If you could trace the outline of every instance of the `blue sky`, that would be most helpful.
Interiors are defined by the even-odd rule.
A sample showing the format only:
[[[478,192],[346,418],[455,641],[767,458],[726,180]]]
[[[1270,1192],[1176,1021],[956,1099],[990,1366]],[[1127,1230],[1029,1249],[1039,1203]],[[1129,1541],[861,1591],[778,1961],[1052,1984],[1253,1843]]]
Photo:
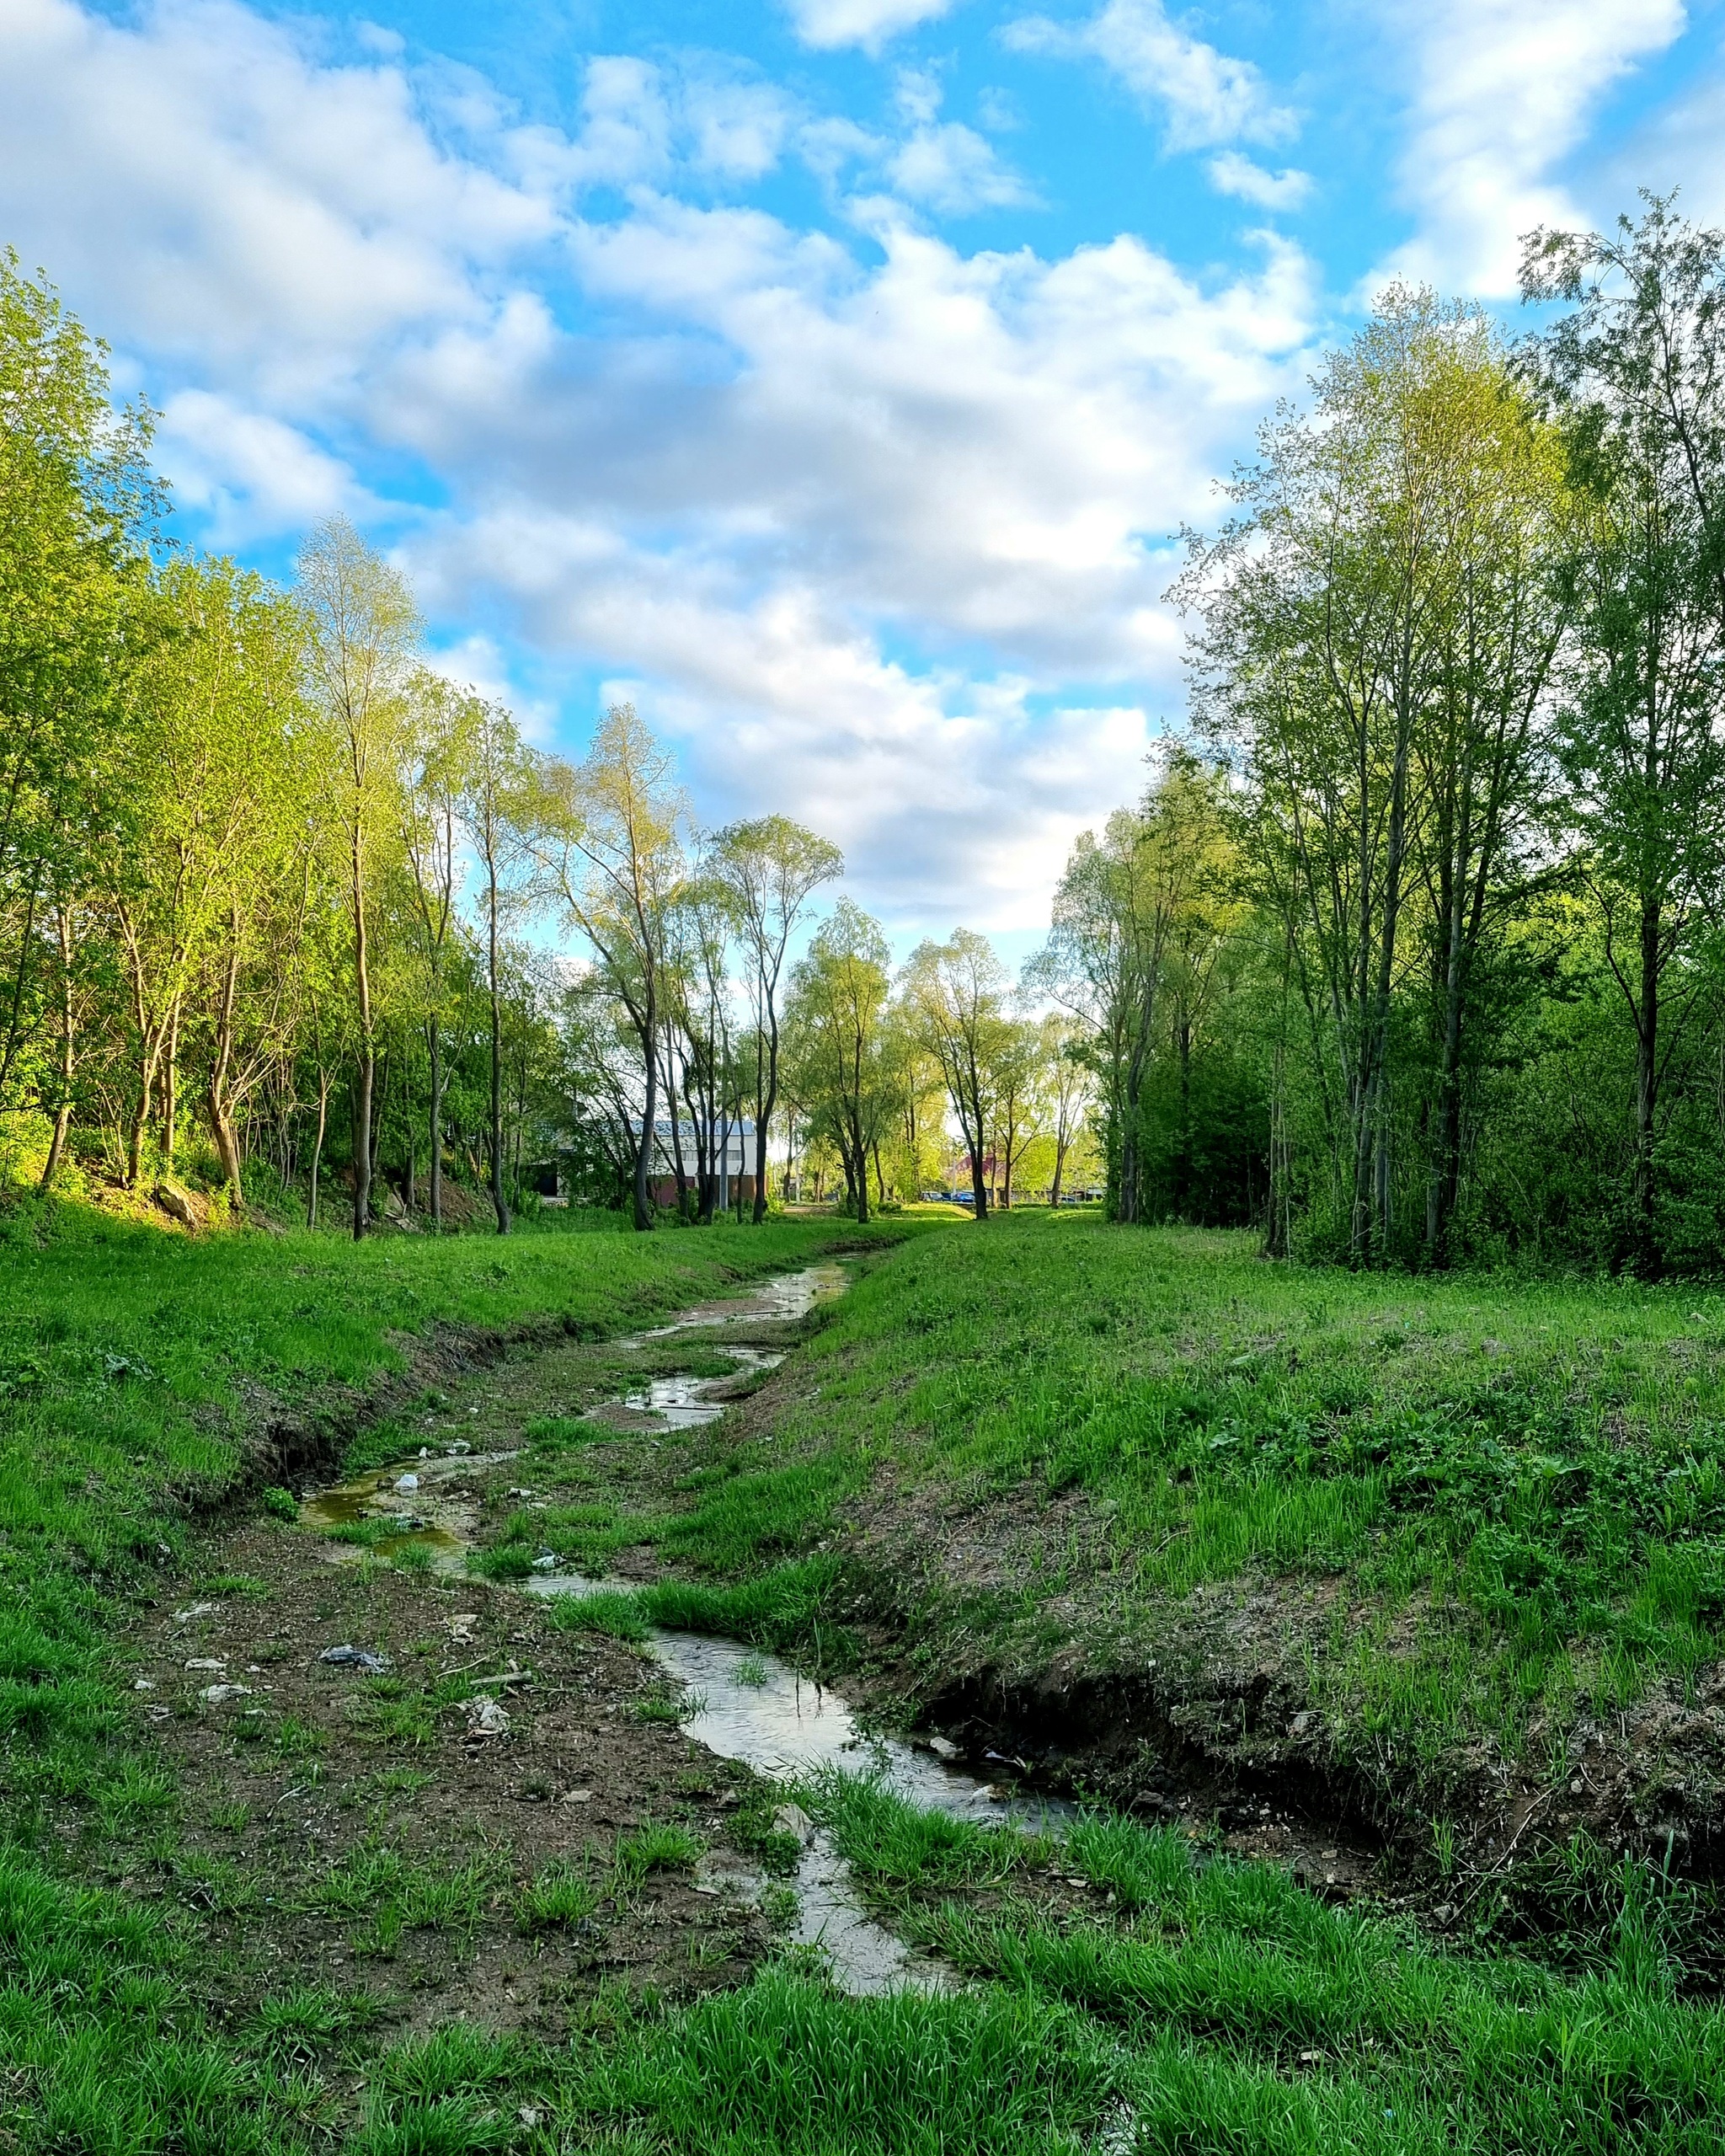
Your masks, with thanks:
[[[1517,235],[1541,222],[1605,222],[1647,184],[1725,222],[1725,13],[1676,0],[1385,0],[1182,8],[1159,0],[578,0],[572,5],[379,4],[365,12],[206,0],[125,6],[0,0],[0,233],[112,344],[118,380],[152,399],[183,534],[284,575],[310,522],[344,510],[413,575],[441,665],[511,699],[538,740],[576,750],[606,698],[626,693],[674,741],[705,821],[782,807],[845,846],[853,891],[903,939],[964,923],[1028,949],[1074,834],[1140,789],[1155,739],[1181,713],[1180,626],[1164,602],[1180,526],[1215,518],[1217,480],[1392,274],[1513,312]]]

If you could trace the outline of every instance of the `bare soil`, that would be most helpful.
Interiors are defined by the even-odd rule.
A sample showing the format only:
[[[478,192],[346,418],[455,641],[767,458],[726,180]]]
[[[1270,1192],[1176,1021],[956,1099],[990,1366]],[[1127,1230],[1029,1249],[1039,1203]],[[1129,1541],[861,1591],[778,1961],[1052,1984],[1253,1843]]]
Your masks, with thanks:
[[[655,1868],[624,1888],[614,1883],[617,1843],[635,1829],[678,1824],[722,1860],[746,1870],[771,1827],[770,1792],[686,1738],[665,1713],[665,1688],[654,1666],[633,1649],[601,1636],[559,1634],[526,1597],[470,1579],[448,1580],[330,1559],[333,1549],[295,1527],[268,1522],[223,1539],[221,1576],[190,1580],[150,1615],[137,1642],[138,1735],[162,1751],[183,1792],[177,1835],[116,1854],[133,1893],[173,1897],[200,1913],[237,2012],[254,1995],[296,1982],[366,1993],[377,2019],[393,2031],[458,2017],[554,2035],[606,1984],[652,1985],[672,1998],[742,1980],[771,1942],[759,1911],[714,1891],[691,1867]],[[574,1923],[533,1923],[520,1897],[546,1870],[570,1870],[595,1885],[598,1907]],[[325,1650],[350,1645],[387,1658],[385,1676],[323,1662]],[[490,1696],[507,1728],[499,1735],[476,1734],[464,1700]]]

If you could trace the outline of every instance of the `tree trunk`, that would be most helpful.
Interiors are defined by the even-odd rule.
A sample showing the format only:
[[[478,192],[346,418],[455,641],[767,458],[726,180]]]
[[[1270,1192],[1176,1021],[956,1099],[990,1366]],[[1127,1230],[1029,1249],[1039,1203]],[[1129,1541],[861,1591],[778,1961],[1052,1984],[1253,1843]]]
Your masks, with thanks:
[[[307,1228],[315,1229],[317,1225],[322,1153],[327,1126],[327,1113],[330,1080],[328,1072],[320,1064],[318,1073],[319,1084],[316,1131],[311,1156],[308,1185]]]
[[[1662,933],[1662,907],[1658,897],[1642,902],[1640,923],[1640,1010],[1637,1015],[1637,1086],[1632,1232],[1634,1269],[1642,1278],[1656,1278],[1662,1270],[1656,1235],[1653,1148],[1656,1126]]]
[[[353,1234],[355,1241],[363,1238],[369,1224],[372,1164],[371,1138],[377,1056],[373,1033],[361,830],[356,814],[353,828],[351,858],[351,887],[355,928],[355,980],[360,1022],[358,1078],[354,1121],[354,1193]]]
[[[775,1013],[770,993],[766,999],[768,1022],[767,1078],[764,1102],[758,1102],[756,1135],[756,1169],[752,1219],[757,1227],[764,1221],[767,1210],[766,1177],[770,1125],[777,1099],[779,1041]]]
[[[650,992],[645,1004],[644,1024],[640,1027],[644,1062],[644,1106],[636,1150],[633,1181],[633,1223],[636,1232],[649,1232],[654,1227],[649,1195],[649,1169],[654,1142],[657,1102],[658,1061],[656,1042],[656,1012]]]
[[[490,1098],[489,1101],[490,1187],[499,1236],[507,1235],[510,1228],[510,1217],[504,1190],[504,1162],[502,1123],[501,1015],[499,971],[497,884],[494,867],[490,875],[488,958],[490,1018]]]
[[[440,1230],[442,1223],[441,1131],[441,1098],[442,1086],[441,1027],[435,1015],[428,1022],[428,1042],[430,1062],[430,1100],[428,1114],[429,1168],[429,1197],[430,1217],[435,1228]]]
[[[175,1156],[178,1114],[178,1045],[181,1012],[180,1000],[176,997],[168,1023],[168,1035],[162,1069],[162,1091],[163,1105],[161,1150],[165,1164],[171,1169]]]
[[[72,1092],[75,1073],[76,1025],[72,977],[73,950],[70,913],[63,904],[56,911],[56,938],[61,964],[61,1048],[58,1098],[47,1156],[39,1186],[46,1191],[51,1185],[65,1153],[72,1110]]]

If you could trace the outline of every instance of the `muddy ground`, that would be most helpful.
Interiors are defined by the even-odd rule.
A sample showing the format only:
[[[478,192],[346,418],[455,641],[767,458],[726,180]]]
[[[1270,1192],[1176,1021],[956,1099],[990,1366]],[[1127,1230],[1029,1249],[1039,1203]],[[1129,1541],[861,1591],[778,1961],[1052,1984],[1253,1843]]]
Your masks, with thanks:
[[[461,2016],[554,2035],[608,1984],[651,1985],[674,1999],[740,1980],[768,1948],[772,1933],[759,1908],[705,1882],[708,1861],[748,1870],[772,1847],[772,1793],[684,1737],[654,1666],[618,1641],[558,1632],[526,1598],[482,1581],[414,1576],[366,1561],[337,1565],[298,1527],[270,1522],[224,1540],[220,1575],[205,1573],[149,1615],[135,1656],[139,1735],[159,1747],[183,1793],[174,1828],[126,1853],[123,1874],[131,1893],[169,1897],[199,1913],[235,2012],[264,1992],[296,1983],[367,1994],[368,2014],[392,2033]],[[322,1659],[344,1645],[383,1658],[382,1674]]]
[[[298,1985],[382,2041],[459,2018],[555,2037],[595,2012],[618,1984],[680,1999],[741,1981],[786,1934],[785,1876],[797,1857],[775,1788],[686,1736],[667,1681],[644,1650],[597,1633],[566,1631],[518,1584],[425,1569],[284,1518],[213,1530],[195,1569],[163,1594],[136,1635],[138,1736],[161,1752],[178,1797],[141,1782],[133,1812],[103,1822],[92,1864],[137,1894],[176,1902],[203,1932],[211,1993],[238,2018],[266,1993]],[[1073,1596],[1093,1618],[1131,1598],[1100,1521],[1070,1497],[1039,1501],[914,1489],[869,1494],[835,1543],[846,1554],[847,1695],[885,1723],[940,1729],[979,1775],[1110,1800],[1242,1854],[1275,1859],[1322,1895],[1370,1897],[1446,1929],[1481,1909],[1479,1887],[1578,1809],[1567,1785],[1542,1796],[1489,1780],[1471,1880],[1441,1876],[1375,1790],[1334,1768],[1298,1677],[1298,1628],[1278,1604],[1243,1613],[1238,1596],[1213,1595],[1132,1666],[1103,1666],[1095,1630],[1020,1640],[989,1598],[1054,1542],[1075,1562]],[[481,1550],[546,1528],[563,1559],[641,1581],[664,1576],[656,1532],[742,1461],[778,1458],[784,1402],[809,1381],[792,1352],[806,1326],[759,1323],[628,1343],[537,1342],[488,1363],[483,1345],[434,1352],[388,1395],[393,1421],[360,1441],[371,1462],[472,1448],[438,1493],[441,1515]],[[718,1388],[734,1398],[721,1421],[681,1430],[616,1401],[669,1373],[723,1372],[722,1345],[792,1358]],[[1013,1889],[1057,1907],[1086,1899],[1052,1864]],[[916,1615],[943,1601],[975,1622],[916,1637]],[[382,1658],[383,1670],[322,1659],[342,1646]],[[1645,1780],[1623,1802],[1647,1806]]]

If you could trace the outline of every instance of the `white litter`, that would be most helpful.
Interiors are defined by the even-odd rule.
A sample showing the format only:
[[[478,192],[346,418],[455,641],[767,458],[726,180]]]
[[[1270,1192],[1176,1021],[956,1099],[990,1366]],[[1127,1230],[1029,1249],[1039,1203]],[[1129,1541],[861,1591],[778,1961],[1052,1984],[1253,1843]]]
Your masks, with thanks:
[[[509,1733],[510,1724],[507,1713],[494,1698],[482,1694],[462,1703],[462,1710],[467,1719],[469,1736],[482,1737],[502,1736]]]
[[[419,1479],[417,1474],[411,1473],[404,1473],[397,1480],[393,1487],[398,1492],[407,1492],[416,1491],[419,1485]]]
[[[213,1684],[203,1689],[199,1695],[200,1700],[211,1704],[220,1704],[238,1698],[251,1696],[252,1688],[241,1684],[230,1683]]]

